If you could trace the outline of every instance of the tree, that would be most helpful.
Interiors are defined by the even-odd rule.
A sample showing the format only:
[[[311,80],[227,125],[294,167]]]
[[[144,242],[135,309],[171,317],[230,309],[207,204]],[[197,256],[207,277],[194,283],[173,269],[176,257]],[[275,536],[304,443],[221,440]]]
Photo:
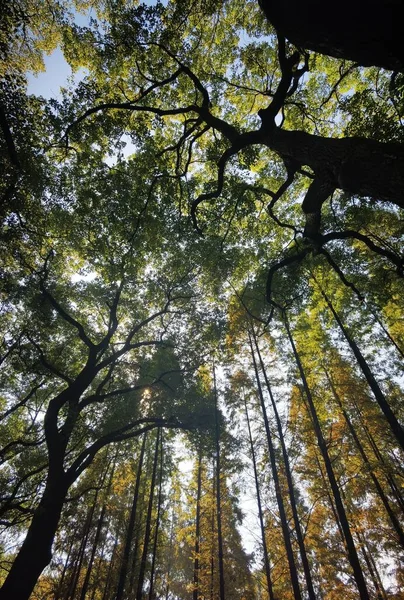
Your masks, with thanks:
[[[331,8],[332,16],[317,0],[301,3],[292,1],[278,5],[270,0],[261,0],[260,4],[268,19],[281,34],[288,38],[294,45],[338,58],[351,60],[365,66],[377,66],[396,71],[404,71],[404,57],[399,40],[400,35],[397,26],[402,8],[402,2],[395,0],[387,0],[381,4],[374,2],[370,3],[365,10],[361,2],[339,3]]]
[[[11,4],[1,18],[0,44],[5,58],[0,103],[2,186],[1,255],[0,458],[3,598],[54,595],[109,600],[115,595],[150,596],[239,600],[259,593],[269,597],[372,598],[399,595],[402,578],[402,424],[403,292],[402,213],[404,206],[403,100],[401,75],[383,72],[376,64],[386,65],[382,50],[348,65],[349,50],[340,46],[341,61],[311,52],[273,19],[274,30],[255,0],[216,2],[177,0],[162,5],[94,2],[84,27],[66,5],[28,1]],[[239,529],[244,517],[237,498],[248,480],[241,468],[252,469],[242,453],[247,442],[243,399],[235,383],[241,370],[249,394],[250,450],[254,455],[255,489],[261,501],[259,553],[263,544],[267,586],[255,591],[251,576],[263,576],[242,547]],[[49,101],[27,95],[23,69],[39,70],[42,53],[59,44],[71,67],[83,76]],[[152,432],[145,443],[145,468],[140,475],[141,436],[153,429],[183,429],[185,444],[199,459],[188,479],[176,465],[178,449],[167,431],[164,435],[164,461]],[[71,531],[67,519],[76,513],[78,526]],[[387,8],[380,20],[394,26]],[[77,2],[74,8],[85,13],[89,5]],[[334,19],[334,31],[341,35],[341,21]],[[369,33],[376,39],[369,9]],[[289,13],[287,25],[300,13]]]

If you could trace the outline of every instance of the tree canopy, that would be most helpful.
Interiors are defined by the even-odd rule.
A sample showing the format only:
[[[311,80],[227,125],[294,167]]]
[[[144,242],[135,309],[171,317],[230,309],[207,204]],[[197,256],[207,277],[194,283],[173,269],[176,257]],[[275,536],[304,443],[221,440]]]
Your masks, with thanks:
[[[404,85],[397,15],[401,2],[386,2],[382,13],[372,4],[360,25],[358,3],[340,6],[332,20],[316,2],[274,4],[265,0],[171,0],[167,2],[14,0],[0,19],[1,228],[0,457],[1,599],[50,598],[103,600],[128,598],[284,600],[350,598],[396,600],[403,594],[404,499],[403,322]],[[44,69],[44,54],[59,48],[76,77],[50,99],[28,93],[26,75]],[[242,527],[255,531],[255,543],[243,547]],[[191,465],[187,476],[180,460]]]

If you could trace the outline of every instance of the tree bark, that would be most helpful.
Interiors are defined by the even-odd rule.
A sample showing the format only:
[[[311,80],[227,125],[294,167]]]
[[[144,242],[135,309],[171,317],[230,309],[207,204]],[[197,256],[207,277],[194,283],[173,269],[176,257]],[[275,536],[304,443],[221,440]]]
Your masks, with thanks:
[[[144,579],[145,577],[146,565],[150,540],[151,523],[154,495],[157,467],[160,436],[160,428],[158,428],[157,432],[152,474],[150,489],[148,508],[146,520],[146,524],[143,549],[141,561],[136,595],[136,600],[142,600]]]
[[[357,360],[358,364],[368,383],[378,404],[385,416],[393,433],[404,452],[404,431],[393,412],[381,389],[373,375],[369,366],[365,358],[360,351],[358,346],[349,333],[328,297],[320,286],[319,288],[325,300],[337,323]]]
[[[197,482],[196,514],[195,527],[195,543],[194,550],[195,554],[194,561],[193,586],[193,600],[198,600],[199,592],[199,563],[200,541],[200,517],[201,509],[200,505],[202,482],[202,449],[200,448],[198,453]]]
[[[361,456],[364,464],[374,484],[380,498],[384,506],[396,533],[400,544],[404,547],[404,532],[377,478],[372,468],[369,460],[352,423],[348,414],[344,408],[333,382],[327,370],[325,368],[325,373],[335,399],[342,413],[349,430]]]
[[[215,403],[215,433],[216,455],[216,503],[217,509],[216,513],[217,519],[218,554],[219,574],[219,600],[225,600],[224,566],[223,557],[223,543],[222,530],[221,507],[221,467],[220,444],[220,433],[218,399],[216,381],[215,365],[213,365],[213,374]]]
[[[278,434],[281,445],[282,454],[288,487],[289,496],[297,540],[301,557],[307,588],[308,596],[310,600],[316,600],[316,596],[314,591],[310,567],[307,555],[302,532],[300,524],[300,520],[297,509],[294,487],[292,475],[290,467],[289,458],[285,442],[282,425],[276,403],[272,391],[271,387],[258,345],[254,329],[252,331],[254,342],[263,375],[270,399],[276,422]]]
[[[247,404],[247,403],[244,397],[244,403],[249,437],[251,453],[253,464],[256,492],[261,533],[263,549],[265,573],[267,582],[268,594],[270,600],[275,600],[271,576],[271,572],[267,547],[264,522],[258,476],[255,453],[251,430]]]
[[[263,416],[271,465],[272,473],[282,530],[289,568],[292,586],[295,600],[302,600],[299,583],[298,575],[293,552],[288,522],[283,500],[282,492],[280,484],[276,460],[275,449],[273,443],[261,385],[251,337],[249,333],[249,340],[255,375],[261,408]]]
[[[301,2],[294,0],[279,2],[272,0],[258,0],[267,18],[280,34],[284,36],[296,46],[338,58],[354,61],[364,66],[376,66],[395,71],[404,71],[404,53],[401,41],[401,26],[404,7],[402,0],[372,0],[365,5],[359,0],[342,0],[326,6],[319,0],[308,0]]]
[[[147,434],[145,432],[143,439],[139,455],[135,486],[129,522],[126,534],[125,544],[119,576],[118,585],[116,596],[116,600],[122,600],[125,586],[128,568],[128,564],[134,529],[138,500],[141,475]]]
[[[160,464],[159,483],[159,487],[156,519],[153,546],[152,562],[151,563],[150,577],[149,600],[153,600],[155,569],[156,560],[158,544],[158,537],[160,525],[160,519],[162,503],[162,490],[163,468],[163,432],[161,429],[160,446]]]
[[[69,485],[65,477],[60,476],[56,477],[48,476],[48,481],[44,493],[37,510],[36,510],[26,537],[6,579],[0,591],[0,600],[24,600],[29,598],[42,571],[49,564],[52,555],[51,551],[52,545]]]
[[[304,370],[291,333],[288,321],[285,314],[284,321],[287,333],[303,385],[315,434],[317,439],[318,446],[322,455],[330,484],[339,518],[344,535],[345,542],[349,560],[351,565],[361,600],[370,600],[370,598],[350,528],[340,492],[334,472],[331,459],[328,452],[327,445],[323,436],[319,420],[310,389],[308,385]]]

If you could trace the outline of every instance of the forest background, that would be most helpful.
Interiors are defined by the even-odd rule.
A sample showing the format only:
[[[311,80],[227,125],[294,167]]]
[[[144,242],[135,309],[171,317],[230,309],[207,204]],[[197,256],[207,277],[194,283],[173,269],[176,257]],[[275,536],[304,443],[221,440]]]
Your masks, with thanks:
[[[404,153],[403,148],[403,62],[399,29],[401,2],[389,1],[364,13],[357,2],[339,4],[332,22],[317,3],[217,0],[158,3],[16,0],[6,5],[0,20],[1,82],[1,276],[0,519],[0,598],[115,599],[131,598],[244,599],[396,599],[403,598],[403,359],[404,355],[403,266]],[[27,75],[43,71],[44,55],[58,48],[76,76],[56,96],[44,98],[27,89]],[[247,552],[240,535],[246,491],[255,501],[255,550]],[[191,473],[184,477],[179,454],[190,460]]]

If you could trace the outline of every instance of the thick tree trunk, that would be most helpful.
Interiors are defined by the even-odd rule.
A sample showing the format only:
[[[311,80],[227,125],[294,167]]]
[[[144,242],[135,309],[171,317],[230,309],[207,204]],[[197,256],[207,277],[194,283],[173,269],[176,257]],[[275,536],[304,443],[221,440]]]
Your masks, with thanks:
[[[216,506],[218,546],[219,581],[219,600],[225,600],[224,566],[223,557],[224,556],[223,549],[222,524],[221,511],[221,467],[220,444],[220,431],[218,405],[218,399],[216,383],[216,378],[215,367],[213,364],[214,395],[215,393],[215,432],[216,454]]]
[[[26,537],[5,581],[0,591],[0,600],[28,600],[42,571],[50,562],[52,555],[51,548],[59,522],[61,513],[68,488],[66,478],[61,476],[53,478],[49,476],[45,491],[38,507],[34,515]]]
[[[298,47],[307,49],[341,59],[352,60],[364,66],[377,66],[396,71],[404,71],[404,52],[402,44],[402,18],[404,7],[402,0],[372,0],[364,4],[359,0],[344,0],[326,5],[320,0],[306,0],[302,2],[298,0],[289,0],[278,2],[271,0],[259,0],[260,5],[268,19],[277,31]]]
[[[130,516],[126,536],[125,544],[119,576],[118,585],[116,596],[116,600],[122,600],[125,586],[128,568],[128,564],[134,529],[138,501],[140,482],[142,470],[147,433],[145,433],[143,439],[139,455],[135,486]]]
[[[146,524],[143,549],[141,561],[136,595],[136,600],[142,600],[144,580],[145,576],[147,559],[150,540],[151,523],[154,495],[157,467],[160,436],[160,428],[158,428],[156,439],[156,443],[154,457],[152,475],[150,489],[148,508],[146,520]]]
[[[308,385],[304,370],[292,336],[286,315],[284,321],[288,336],[303,385],[315,434],[317,439],[318,446],[322,455],[330,484],[339,518],[344,535],[345,542],[349,560],[351,565],[361,600],[370,600],[370,598],[350,528],[340,492],[334,472],[331,459],[328,452],[327,445],[323,436],[319,420],[310,389]]]
[[[295,600],[302,600],[298,578],[298,575],[292,547],[288,521],[283,500],[282,492],[279,479],[275,450],[272,439],[272,434],[270,430],[265,404],[256,361],[251,337],[249,333],[249,340],[255,375],[261,408],[263,415],[272,472],[275,488],[275,492],[278,506],[279,514],[288,563],[293,591]]]
[[[297,540],[301,557],[307,588],[308,596],[310,600],[316,600],[316,596],[314,591],[310,567],[307,555],[300,523],[300,519],[298,513],[292,474],[290,467],[289,458],[285,442],[282,425],[276,403],[272,391],[271,387],[259,348],[254,330],[253,331],[253,337],[255,346],[266,385],[274,414],[283,457],[290,501]]]
[[[272,126],[267,130],[264,124],[262,130],[262,142],[282,157],[295,161],[299,164],[308,166],[315,172],[315,178],[306,195],[302,207],[305,214],[315,214],[320,212],[322,204],[335,189],[340,189],[348,193],[392,203],[400,207],[404,207],[404,146],[394,143],[384,143],[369,139],[356,137],[338,138],[327,138],[299,131],[291,131]]]
[[[265,571],[268,591],[269,600],[275,600],[271,576],[271,572],[268,552],[266,540],[264,520],[262,508],[261,498],[256,461],[255,452],[252,436],[248,411],[246,399],[244,397],[244,403],[250,444],[251,454],[253,465],[255,483],[259,517],[263,550]]]

